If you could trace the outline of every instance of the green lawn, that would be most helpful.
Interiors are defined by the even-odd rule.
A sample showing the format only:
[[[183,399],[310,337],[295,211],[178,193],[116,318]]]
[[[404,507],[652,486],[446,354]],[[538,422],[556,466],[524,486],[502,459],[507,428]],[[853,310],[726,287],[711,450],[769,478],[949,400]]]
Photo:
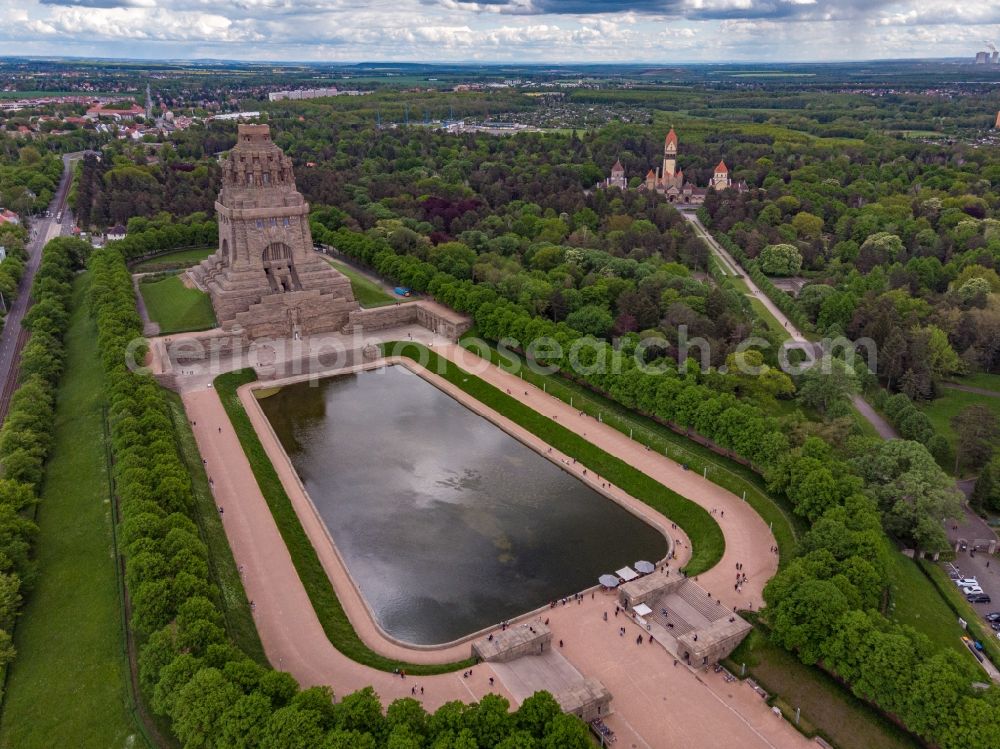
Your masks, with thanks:
[[[180,250],[163,254],[141,262],[133,268],[133,272],[139,273],[154,272],[187,268],[197,264],[214,252],[216,248],[201,248]]]
[[[484,351],[478,346],[472,346],[475,333],[471,330],[463,341],[477,353],[489,357],[494,364],[518,374],[524,379],[578,409],[627,434],[640,442],[703,475],[714,483],[747,500],[753,508],[770,526],[781,551],[781,564],[787,563],[794,556],[796,536],[807,528],[803,521],[792,513],[788,506],[768,493],[763,479],[748,467],[719,455],[702,445],[645,416],[640,415],[601,395],[558,374],[546,375],[525,366],[522,359],[511,353],[502,361],[494,347]]]
[[[103,380],[95,346],[96,331],[83,302],[87,277],[79,276],[74,286],[74,307],[67,334],[67,362],[58,396],[54,442],[37,515],[40,530],[35,544],[39,578],[35,588],[26,598],[26,606],[14,633],[18,655],[10,671],[0,725],[0,747],[7,749],[48,749],[52,747],[146,747],[130,712],[122,615],[113,548],[106,447],[102,429]]]
[[[242,651],[262,665],[269,665],[253,620],[246,594],[208,482],[208,478],[189,422],[179,394],[164,390],[172,419],[180,453],[191,479],[195,504],[193,516],[198,525],[200,534],[208,549],[210,572],[222,594],[217,602],[224,618],[228,634]]]
[[[377,284],[350,266],[345,263],[326,257],[327,262],[337,270],[349,278],[355,298],[361,306],[366,308],[384,306],[398,301],[395,297],[384,290]]]
[[[971,655],[960,639],[964,632],[958,624],[957,617],[949,605],[921,571],[916,562],[893,549],[890,558],[892,564],[889,570],[891,596],[890,609],[886,614],[897,623],[909,625],[929,638],[938,647],[952,649],[964,654],[970,665],[974,665]]]
[[[161,334],[166,334],[209,329],[217,325],[209,296],[202,291],[184,286],[179,276],[174,275],[158,281],[140,283],[139,287],[146,305],[151,320],[159,323]]]
[[[744,662],[749,674],[770,694],[781,698],[775,702],[793,721],[795,708],[801,708],[802,729],[812,728],[840,749],[917,749],[922,745],[853,695],[829,676],[817,668],[804,665],[793,655],[769,642],[760,628],[753,630],[727,661],[736,674]]]
[[[354,630],[341,605],[314,548],[305,532],[277,475],[236,393],[238,386],[256,379],[252,369],[221,375],[215,381],[215,388],[239,437],[252,469],[320,622],[332,644],[345,655],[360,663],[385,671],[401,668],[414,675],[443,673],[465,668],[473,663],[469,660],[450,664],[430,665],[408,664],[379,655],[367,647]]]
[[[943,435],[948,441],[951,447],[953,457],[957,444],[957,438],[950,422],[952,417],[956,415],[966,408],[973,405],[981,405],[990,409],[1000,419],[1000,399],[978,394],[941,387],[938,391],[941,396],[919,406],[927,415],[936,433]],[[945,467],[949,473],[955,468],[951,460]],[[976,384],[979,387],[989,386]]]

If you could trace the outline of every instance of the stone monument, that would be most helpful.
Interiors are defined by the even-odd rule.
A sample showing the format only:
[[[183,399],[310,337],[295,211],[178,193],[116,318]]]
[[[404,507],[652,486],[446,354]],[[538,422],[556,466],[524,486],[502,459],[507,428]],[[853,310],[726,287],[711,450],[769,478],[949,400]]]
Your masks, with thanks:
[[[219,249],[190,272],[197,283],[208,290],[221,328],[227,331],[240,329],[247,338],[295,338],[345,329],[351,314],[360,310],[348,280],[314,251],[308,220],[309,206],[296,188],[291,159],[272,141],[268,125],[239,124],[237,143],[223,164],[222,188],[215,206],[219,228]]]

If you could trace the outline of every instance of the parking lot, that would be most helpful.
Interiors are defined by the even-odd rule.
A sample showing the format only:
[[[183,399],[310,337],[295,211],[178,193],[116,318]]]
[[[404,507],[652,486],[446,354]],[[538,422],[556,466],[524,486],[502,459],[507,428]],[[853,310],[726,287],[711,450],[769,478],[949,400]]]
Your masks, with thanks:
[[[946,526],[949,538],[954,543],[964,544],[965,548],[960,545],[953,563],[945,564],[945,568],[953,579],[958,578],[975,579],[983,592],[991,598],[991,603],[972,603],[973,607],[982,618],[993,612],[1000,612],[1000,560],[987,553],[984,542],[997,537],[992,529],[976,515],[966,508],[965,517],[949,522]],[[978,550],[973,546],[977,541],[982,544]]]

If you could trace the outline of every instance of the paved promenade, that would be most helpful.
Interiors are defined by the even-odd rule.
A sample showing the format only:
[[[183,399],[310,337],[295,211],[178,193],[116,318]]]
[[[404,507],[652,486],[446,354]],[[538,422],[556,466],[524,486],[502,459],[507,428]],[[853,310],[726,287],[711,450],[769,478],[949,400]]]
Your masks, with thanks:
[[[291,673],[304,685],[330,684],[339,696],[371,684],[385,701],[411,695],[412,688],[430,711],[449,700],[477,700],[491,690],[512,698],[498,677],[491,689],[488,678],[497,676],[487,664],[476,666],[470,679],[460,673],[404,679],[359,665],[339,653],[329,642],[311,606],[234,431],[214,390],[204,386],[185,390],[182,396],[219,503],[224,508],[223,523],[238,564],[242,567],[247,594],[255,604],[255,620],[268,657],[276,667]],[[620,737],[618,746],[655,748],[720,746],[775,747],[805,746],[808,742],[777,716],[744,684],[725,684],[719,674],[696,672],[678,664],[659,644],[636,644],[639,628],[613,618],[613,599],[599,593],[580,602],[541,612],[551,622],[555,642],[564,641],[562,652],[584,676],[599,678],[612,691],[614,713],[607,722]],[[541,414],[551,417],[714,513],[726,537],[726,550],[720,565],[700,576],[699,583],[729,607],[759,607],[761,589],[777,568],[777,557],[768,550],[775,543],[765,523],[741,499],[577,411],[457,347],[438,339],[433,350],[475,370],[480,377],[515,394]],[[372,650],[413,662],[443,662],[468,657],[467,642],[442,649],[417,649],[391,641],[379,630],[349,576],[249,392],[240,395],[357,632]],[[538,440],[439,380],[437,384],[547,455]],[[643,514],[657,526],[669,529],[670,521],[624,493],[613,498]],[[690,553],[689,543],[682,533],[671,529],[681,565]],[[739,594],[733,588],[736,562],[741,562],[749,578]],[[424,339],[428,332],[414,328],[401,331]],[[627,626],[625,637],[618,635],[618,626]],[[609,610],[609,622],[603,620],[603,610]]]

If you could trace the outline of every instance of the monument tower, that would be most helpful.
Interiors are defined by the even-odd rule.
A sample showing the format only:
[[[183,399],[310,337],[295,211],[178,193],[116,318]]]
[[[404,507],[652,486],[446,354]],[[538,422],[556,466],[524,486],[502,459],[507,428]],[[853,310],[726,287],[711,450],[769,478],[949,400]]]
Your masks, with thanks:
[[[239,326],[247,337],[296,337],[341,330],[346,326],[350,313],[359,310],[348,280],[314,252],[308,220],[309,205],[297,190],[290,158],[272,142],[268,125],[239,124],[237,143],[223,165],[222,188],[215,206],[219,229],[219,246],[216,252],[190,271],[197,283],[209,291],[219,324],[226,331]]]

